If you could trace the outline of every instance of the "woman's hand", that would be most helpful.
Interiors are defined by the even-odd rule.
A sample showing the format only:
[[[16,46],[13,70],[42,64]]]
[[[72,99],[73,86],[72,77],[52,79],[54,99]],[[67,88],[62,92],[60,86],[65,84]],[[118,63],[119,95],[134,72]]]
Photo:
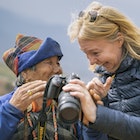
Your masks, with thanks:
[[[41,97],[43,97],[43,95],[46,85],[46,81],[36,80],[37,81],[30,82],[23,85],[17,88],[15,92],[9,102],[9,103],[17,108],[23,112],[27,109],[27,108],[32,102],[33,101]]]
[[[97,104],[103,105],[103,102],[101,101],[103,97],[104,98],[107,94],[108,90],[109,90],[113,79],[113,77],[108,77],[105,84],[104,84],[97,78],[93,78],[86,86],[90,93],[93,99],[96,103]]]
[[[104,98],[106,96],[109,89],[111,85],[113,78],[114,77],[111,77],[107,78],[107,79],[105,84],[102,84],[100,80],[98,78],[94,78],[86,85],[87,89],[89,92],[94,102],[99,105],[104,105],[103,100],[102,102],[102,98]],[[84,114],[82,122],[86,125],[88,125],[88,120]]]
[[[80,99],[82,111],[83,111],[84,115],[88,121],[93,122],[96,120],[96,106],[89,92],[86,87],[85,83],[83,81],[76,79],[74,79],[70,81],[69,84],[65,85],[63,88],[64,91],[66,92],[70,92],[71,95],[76,97]]]

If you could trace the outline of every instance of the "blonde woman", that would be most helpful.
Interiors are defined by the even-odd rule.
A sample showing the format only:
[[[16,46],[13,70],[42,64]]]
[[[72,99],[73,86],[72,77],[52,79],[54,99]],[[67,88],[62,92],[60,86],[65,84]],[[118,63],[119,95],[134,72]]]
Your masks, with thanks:
[[[93,131],[97,130],[108,135],[108,140],[139,140],[140,136],[140,83],[140,30],[131,20],[116,9],[109,6],[105,6],[100,3],[96,2],[92,2],[86,9],[79,13],[79,17],[74,20],[70,25],[68,29],[68,35],[72,41],[77,39],[81,50],[85,53],[95,73],[97,73],[99,78],[91,81],[91,87],[94,93],[94,94],[90,95],[85,85],[82,81],[78,80],[72,80],[70,84],[66,85],[63,89],[65,91],[71,91],[71,95],[80,98],[82,109],[85,116],[89,123],[86,123],[87,126],[93,129]],[[97,105],[93,102],[92,97],[95,94],[101,95],[100,96],[104,102],[104,106]],[[113,80],[110,89],[106,89],[106,81]],[[109,79],[109,77],[114,77],[114,79]]]

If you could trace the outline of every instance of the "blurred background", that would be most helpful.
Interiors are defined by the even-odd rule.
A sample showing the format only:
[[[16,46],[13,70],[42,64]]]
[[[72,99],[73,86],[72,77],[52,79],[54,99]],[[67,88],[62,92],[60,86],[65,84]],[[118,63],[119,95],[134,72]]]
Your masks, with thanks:
[[[82,10],[88,6],[93,0],[36,0],[0,0],[0,95],[4,94],[12,90],[15,81],[15,77],[13,73],[9,70],[2,60],[2,56],[5,50],[15,46],[15,38],[18,33],[34,36],[44,39],[47,37],[51,37],[58,41],[62,47],[62,49],[64,56],[61,62],[62,67],[65,74],[70,74],[73,72],[78,74],[83,81],[88,82],[94,76],[92,72],[88,70],[88,61],[85,56],[80,50],[77,42],[71,43],[67,35],[67,28],[71,21],[72,15],[77,14]],[[131,1],[125,0],[96,0],[106,5],[114,6],[122,12],[131,19],[136,25],[140,26],[140,21],[139,10],[140,0],[129,0]]]

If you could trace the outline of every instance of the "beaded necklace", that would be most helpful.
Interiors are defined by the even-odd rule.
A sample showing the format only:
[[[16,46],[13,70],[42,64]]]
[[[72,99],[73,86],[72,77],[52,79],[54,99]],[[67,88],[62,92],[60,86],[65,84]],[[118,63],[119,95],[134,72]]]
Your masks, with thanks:
[[[38,140],[38,138],[34,127],[33,126],[33,125],[30,114],[31,112],[35,112],[37,110],[36,107],[35,103],[32,104],[34,105],[30,105],[25,113],[24,124],[25,133],[24,134],[24,140],[27,140],[28,138],[27,139],[28,135],[28,127],[29,125],[32,131],[33,140]],[[46,111],[47,115],[50,111],[52,111],[53,117],[53,123],[55,132],[54,133],[54,140],[58,140],[58,129],[56,115],[56,108],[57,104],[56,101],[52,100],[53,101],[49,102],[50,103],[46,105],[48,106],[49,104],[49,109],[47,113]]]

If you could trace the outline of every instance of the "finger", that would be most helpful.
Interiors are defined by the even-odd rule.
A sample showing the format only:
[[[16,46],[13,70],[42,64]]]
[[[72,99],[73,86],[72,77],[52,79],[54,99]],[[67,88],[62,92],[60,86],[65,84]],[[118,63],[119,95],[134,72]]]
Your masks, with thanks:
[[[106,92],[105,88],[103,86],[102,88],[96,85],[95,87],[94,85],[94,93],[95,93],[101,97],[101,98],[105,97],[107,93]]]
[[[33,93],[31,90],[28,90],[27,93],[30,97]]]
[[[94,97],[94,93],[93,89],[90,89],[89,92],[94,102],[96,102],[96,99]]]
[[[29,82],[32,84],[26,84],[26,86],[22,86],[17,89],[13,95],[13,96],[9,102],[13,105],[21,110],[25,109],[26,107],[27,106],[34,100],[42,96],[44,92],[46,84],[46,82],[42,81],[36,81],[34,82]]]
[[[93,78],[92,83],[93,81],[94,88],[94,92],[99,95],[101,96],[99,97],[103,97],[102,98],[106,96],[107,92],[106,94],[106,90],[103,83],[97,78]]]
[[[38,92],[37,92],[34,94],[30,96],[29,97],[29,98],[31,102],[41,97],[43,97],[44,93],[44,91],[40,91]]]
[[[76,91],[82,92],[83,91],[86,89],[87,91],[85,83],[82,81],[75,79],[74,80],[70,80],[72,81],[68,84],[64,86],[63,85],[63,89],[62,87],[63,91],[67,92]]]
[[[46,81],[36,80],[37,81],[30,82],[23,85],[17,88],[16,92],[14,93],[15,95],[19,94],[22,95],[26,93],[27,93],[27,91],[34,89],[37,87],[38,87],[43,84],[45,85],[46,83]],[[32,92],[33,92],[33,91],[32,90]]]
[[[27,91],[31,89],[35,89],[33,88],[38,89],[40,88],[37,88],[41,86],[41,88],[43,84],[43,88],[46,84],[46,81],[35,81],[33,82],[32,82],[27,85],[26,84],[26,88],[25,87],[21,87],[26,89],[26,92]]]
[[[105,84],[104,83],[104,87],[106,90],[107,91],[110,89],[112,81],[113,81],[114,77],[108,77]]]
[[[31,85],[32,85],[36,84],[41,83],[46,81],[38,80],[34,80],[36,81],[32,81],[24,84],[20,87],[26,88]]]
[[[95,103],[98,104],[103,105],[103,102],[101,101],[101,97],[95,93],[94,92],[93,90],[90,90],[90,93]]]
[[[88,126],[89,122],[87,118],[84,116],[83,117],[82,123]]]
[[[46,87],[46,82],[41,82],[43,83],[40,83],[28,86],[27,88],[27,92],[26,93],[28,97],[28,95],[31,96],[36,93],[41,91],[44,92]]]
[[[97,94],[93,91],[95,90],[90,89],[90,91],[89,92],[92,97],[95,101],[100,100],[101,100],[101,97]]]
[[[93,89],[90,89],[89,92],[91,96],[94,96],[94,92]]]
[[[96,101],[101,101],[101,97],[95,93],[94,92],[93,96]]]
[[[100,105],[104,105],[103,101],[99,100],[101,101],[97,101],[96,104]]]
[[[84,81],[77,79],[73,79],[69,81],[69,83],[79,85],[83,87],[87,86],[86,85]]]
[[[103,83],[96,77],[92,79],[92,81],[94,85],[94,88],[96,86],[97,87],[98,85],[99,88],[103,88]]]
[[[91,81],[87,83],[86,87],[88,90],[93,89],[94,89],[94,83],[95,82]]]

